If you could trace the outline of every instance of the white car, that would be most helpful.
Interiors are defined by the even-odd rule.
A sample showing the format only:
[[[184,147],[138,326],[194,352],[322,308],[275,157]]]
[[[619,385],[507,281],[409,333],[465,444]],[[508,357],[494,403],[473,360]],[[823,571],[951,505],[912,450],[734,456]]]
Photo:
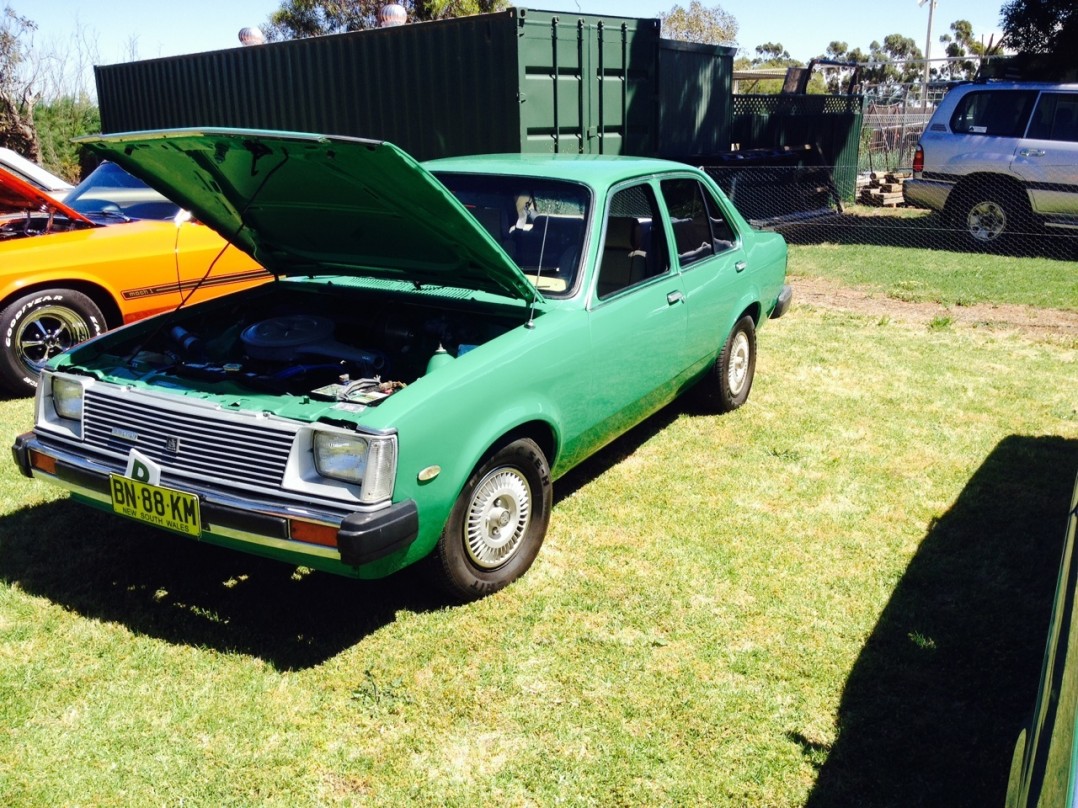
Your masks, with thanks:
[[[0,166],[26,182],[61,202],[74,186],[44,169],[10,149],[6,148],[0,148]]]
[[[1078,229],[1078,84],[1066,84],[988,81],[960,85],[950,91],[937,108],[919,142],[913,162],[914,177],[903,184],[906,204],[944,212],[949,224],[962,231],[971,247],[988,249],[1017,233],[1030,232],[1040,227]]]

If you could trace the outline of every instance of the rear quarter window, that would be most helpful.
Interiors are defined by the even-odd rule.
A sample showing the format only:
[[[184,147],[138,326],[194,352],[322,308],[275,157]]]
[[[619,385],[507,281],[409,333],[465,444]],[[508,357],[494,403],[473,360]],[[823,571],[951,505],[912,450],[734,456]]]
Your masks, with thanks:
[[[988,90],[969,93],[959,100],[949,122],[952,133],[1009,137],[1019,137],[1024,134],[1037,93],[1036,91],[1002,90]]]

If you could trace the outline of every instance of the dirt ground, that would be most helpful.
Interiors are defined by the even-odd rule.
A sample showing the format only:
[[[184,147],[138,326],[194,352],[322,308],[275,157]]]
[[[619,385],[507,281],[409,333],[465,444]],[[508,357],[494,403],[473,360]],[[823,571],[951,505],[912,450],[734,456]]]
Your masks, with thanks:
[[[977,304],[951,307],[929,302],[908,302],[889,297],[881,293],[845,286],[826,279],[792,276],[788,279],[794,290],[794,305],[804,305],[822,309],[840,310],[873,317],[886,317],[894,321],[927,325],[941,318],[949,318],[953,325],[1023,333],[1030,336],[1053,339],[1061,338],[1067,342],[1078,340],[1078,312],[1013,305]]]

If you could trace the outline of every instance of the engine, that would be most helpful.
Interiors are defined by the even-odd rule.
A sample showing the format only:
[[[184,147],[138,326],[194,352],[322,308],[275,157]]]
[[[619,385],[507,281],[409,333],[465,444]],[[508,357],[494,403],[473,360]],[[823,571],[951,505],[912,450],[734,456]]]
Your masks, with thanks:
[[[147,372],[203,382],[228,384],[249,390],[375,404],[439,366],[510,329],[512,320],[469,311],[366,298],[361,301],[307,295],[286,305],[274,294],[253,307],[195,307],[180,321],[170,318],[169,323],[129,348],[127,365],[140,376]]]

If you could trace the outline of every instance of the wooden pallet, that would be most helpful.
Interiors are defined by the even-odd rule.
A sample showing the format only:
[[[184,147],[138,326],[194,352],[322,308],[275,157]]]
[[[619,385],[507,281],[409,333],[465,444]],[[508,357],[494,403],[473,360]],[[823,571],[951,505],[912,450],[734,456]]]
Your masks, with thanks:
[[[897,207],[905,202],[900,189],[898,192],[887,192],[877,189],[867,188],[860,193],[858,199],[863,204],[879,207]]]
[[[908,176],[902,172],[889,172],[880,175],[873,173],[868,176],[867,180],[859,180],[857,186],[857,198],[860,203],[871,206],[882,207],[897,207],[904,204],[902,189],[904,183]]]

